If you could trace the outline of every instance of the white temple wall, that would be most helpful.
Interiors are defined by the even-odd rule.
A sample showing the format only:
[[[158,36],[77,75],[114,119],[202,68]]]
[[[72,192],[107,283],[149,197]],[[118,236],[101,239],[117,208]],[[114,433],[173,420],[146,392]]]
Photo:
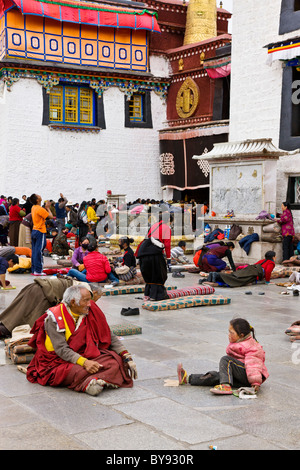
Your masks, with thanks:
[[[229,141],[241,141],[247,139],[272,138],[274,145],[278,146],[279,137],[281,98],[282,66],[280,62],[276,62],[270,67],[267,63],[267,50],[264,46],[277,40],[278,34],[281,0],[233,0],[233,12],[231,94],[230,125]]]
[[[300,29],[283,35],[278,35],[281,6],[281,0],[233,0],[232,52],[231,94],[229,142],[240,141],[248,139],[271,138],[275,146],[279,147],[280,124],[281,114],[282,76],[283,64],[279,61],[275,61],[271,66],[267,64],[267,49],[263,47],[268,44],[300,36]],[[300,175],[300,154],[280,158],[277,165],[277,184],[276,207],[277,211],[281,211],[281,203],[286,200],[287,192],[288,176]],[[300,211],[293,211],[296,231],[300,233]]]
[[[34,192],[40,193],[43,199],[57,199],[61,192],[74,202],[80,202],[85,199],[89,200],[93,197],[100,199],[105,197],[107,190],[111,190],[113,194],[127,194],[127,201],[132,201],[138,197],[161,198],[162,194],[160,183],[159,164],[159,148],[158,129],[161,129],[166,118],[166,106],[159,96],[151,91],[151,101],[153,129],[124,128],[124,94],[115,87],[104,92],[104,106],[106,129],[97,133],[54,130],[42,125],[43,102],[41,85],[34,79],[21,79],[12,86],[10,93],[5,87],[2,98],[0,92],[0,142],[1,146],[0,161],[0,193],[20,197],[24,194],[29,195]]]

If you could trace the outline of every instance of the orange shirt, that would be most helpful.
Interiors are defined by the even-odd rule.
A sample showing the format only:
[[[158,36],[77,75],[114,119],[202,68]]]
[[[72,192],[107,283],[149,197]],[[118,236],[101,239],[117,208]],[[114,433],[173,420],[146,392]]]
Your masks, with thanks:
[[[33,230],[37,230],[43,233],[47,233],[45,221],[46,219],[49,215],[48,211],[39,205],[34,205],[31,210],[33,225]]]

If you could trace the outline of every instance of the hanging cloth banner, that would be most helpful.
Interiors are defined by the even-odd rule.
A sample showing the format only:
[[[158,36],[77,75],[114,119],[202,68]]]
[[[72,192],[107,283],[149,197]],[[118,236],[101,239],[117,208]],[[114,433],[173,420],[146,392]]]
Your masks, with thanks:
[[[300,55],[300,42],[299,38],[294,40],[291,40],[280,43],[272,44],[266,46],[268,49],[268,58],[267,62],[270,66],[275,60],[290,60],[295,58]]]
[[[2,17],[4,12],[16,6],[20,10],[23,15],[29,15],[40,16],[64,22],[93,25],[104,27],[126,28],[133,29],[142,29],[156,32],[160,32],[157,20],[157,13],[148,9],[132,7],[124,7],[98,3],[94,2],[81,2],[69,0],[44,0],[40,1],[34,0],[0,0],[0,14]]]
[[[209,76],[210,78],[214,79],[219,78],[223,78],[231,74],[231,58],[227,56],[228,57],[209,59],[205,61],[204,62],[204,68]]]
[[[206,69],[207,73],[208,74],[210,78],[215,79],[219,78],[223,78],[231,74],[231,64],[229,64],[227,65],[216,68],[212,68]]]

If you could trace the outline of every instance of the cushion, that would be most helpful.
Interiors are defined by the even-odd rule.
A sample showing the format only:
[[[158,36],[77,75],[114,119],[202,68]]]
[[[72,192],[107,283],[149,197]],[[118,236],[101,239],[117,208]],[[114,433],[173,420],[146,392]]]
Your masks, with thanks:
[[[138,326],[131,324],[126,325],[120,324],[116,325],[114,325],[110,326],[111,331],[116,335],[119,336],[126,336],[140,334],[142,333],[142,328]]]
[[[212,294],[216,291],[213,287],[204,285],[193,287],[189,287],[173,290],[169,290],[167,293],[170,299],[180,297],[194,295],[205,295]]]
[[[205,306],[216,305],[221,305],[230,304],[231,300],[230,298],[219,295],[207,295],[209,296],[201,295],[194,295],[190,296],[187,296],[171,299],[160,301],[151,301],[142,303],[142,308],[153,311],[168,310],[172,310],[184,308]]]
[[[103,296],[118,295],[136,293],[143,293],[145,289],[145,285],[140,285],[130,286],[122,285],[122,286],[110,288],[103,288]],[[168,290],[173,290],[177,288],[173,286],[166,286],[167,291]]]

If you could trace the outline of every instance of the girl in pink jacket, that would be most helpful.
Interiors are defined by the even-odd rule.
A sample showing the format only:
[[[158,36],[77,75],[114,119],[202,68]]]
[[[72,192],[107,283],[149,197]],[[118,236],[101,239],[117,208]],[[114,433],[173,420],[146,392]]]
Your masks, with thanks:
[[[181,385],[188,383],[192,385],[213,385],[217,383],[210,391],[215,394],[220,395],[228,395],[233,393],[232,386],[237,388],[242,387],[253,387],[256,393],[258,391],[261,384],[266,380],[269,375],[265,363],[265,353],[262,347],[256,340],[253,327],[251,327],[247,320],[241,318],[237,318],[230,321],[229,330],[229,344],[226,349],[226,355],[221,358],[219,365],[219,372],[210,371],[206,374],[192,374],[188,376],[180,363],[177,368],[179,383]]]

